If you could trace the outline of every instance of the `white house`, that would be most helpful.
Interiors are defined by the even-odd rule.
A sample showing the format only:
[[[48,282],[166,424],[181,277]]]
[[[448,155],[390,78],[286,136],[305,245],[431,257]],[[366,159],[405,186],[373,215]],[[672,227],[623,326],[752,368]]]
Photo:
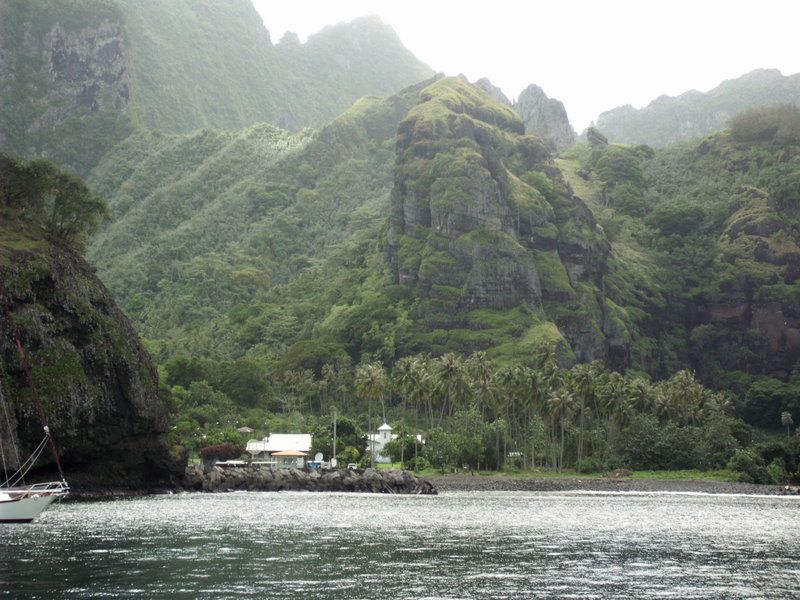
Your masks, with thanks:
[[[252,455],[253,459],[260,458],[281,468],[303,467],[305,463],[305,458],[310,451],[313,437],[309,434],[287,434],[271,433],[262,440],[249,440],[245,450]]]

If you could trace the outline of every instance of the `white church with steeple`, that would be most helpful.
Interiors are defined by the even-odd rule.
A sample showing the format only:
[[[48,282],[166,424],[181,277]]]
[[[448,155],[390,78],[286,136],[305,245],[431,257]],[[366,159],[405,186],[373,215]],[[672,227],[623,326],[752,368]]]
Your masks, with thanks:
[[[378,432],[374,434],[368,434],[368,443],[367,452],[371,451],[375,457],[375,461],[379,463],[391,463],[391,458],[383,453],[385,446],[398,436],[392,434],[393,428],[385,422],[378,428]]]

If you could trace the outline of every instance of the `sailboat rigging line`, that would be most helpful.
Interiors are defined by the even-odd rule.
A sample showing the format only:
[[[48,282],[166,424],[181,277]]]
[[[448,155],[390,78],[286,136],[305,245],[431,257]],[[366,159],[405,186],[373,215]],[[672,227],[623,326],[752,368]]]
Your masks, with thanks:
[[[16,460],[16,465],[20,465],[20,461],[18,449],[14,439],[13,431],[11,429],[11,421],[9,416],[7,403],[6,403],[2,388],[2,384],[0,381],[0,404],[2,404],[6,428],[8,432],[8,438],[11,442],[11,444]],[[3,466],[4,472],[4,477],[8,478],[4,451],[2,442],[0,445],[0,453],[2,453]]]
[[[3,448],[2,440],[0,438],[0,459],[2,460],[3,474],[4,479],[7,480],[8,478],[8,474],[6,462],[5,458],[5,454]]]
[[[44,449],[46,445],[49,435],[46,435],[28,459],[21,465],[19,467],[15,473],[2,484],[0,484],[0,489],[3,488],[14,487],[24,481],[24,477],[30,470],[32,468]]]
[[[58,455],[56,448],[51,436],[47,419],[43,406],[39,398],[33,383],[30,366],[26,358],[26,356],[21,344],[18,332],[14,330],[14,337],[17,350],[20,358],[20,362],[24,369],[28,383],[37,411],[46,434],[46,439],[49,443],[52,455],[58,470],[61,481],[65,481],[65,477]]]
[[[4,280],[0,277],[0,306],[1,314],[9,324],[12,331],[21,366],[24,370],[29,388],[42,425],[46,435],[45,438],[49,443],[50,449],[60,477],[62,482],[66,482],[66,480],[54,442],[51,436],[45,411],[36,391],[33,381],[30,365],[26,360],[26,356],[21,343],[18,331],[14,328],[10,318],[8,305],[5,293]]]

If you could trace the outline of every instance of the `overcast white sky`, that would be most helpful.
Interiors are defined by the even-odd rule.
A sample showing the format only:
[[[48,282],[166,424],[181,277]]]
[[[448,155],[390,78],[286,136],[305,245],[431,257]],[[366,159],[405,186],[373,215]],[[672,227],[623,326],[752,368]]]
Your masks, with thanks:
[[[800,72],[800,3],[795,0],[722,1],[708,0],[612,0],[483,1],[455,0],[297,0],[291,1],[253,0],[275,44],[286,30],[297,32],[301,41],[328,25],[375,13],[396,30],[404,44],[424,63],[449,75],[465,74],[471,81],[486,76],[513,100],[530,82],[540,85],[548,95],[563,101],[574,126],[579,132],[602,111],[627,103],[640,107],[662,94],[676,95],[691,89],[706,91],[723,81],[758,68],[778,68],[786,75]]]

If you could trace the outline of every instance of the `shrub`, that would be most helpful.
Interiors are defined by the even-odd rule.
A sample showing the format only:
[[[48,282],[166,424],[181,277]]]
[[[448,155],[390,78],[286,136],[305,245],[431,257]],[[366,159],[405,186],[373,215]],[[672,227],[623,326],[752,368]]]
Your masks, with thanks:
[[[584,473],[597,473],[605,471],[605,465],[598,459],[591,457],[586,457],[577,462],[575,467],[577,472]]]
[[[663,426],[653,415],[636,415],[620,437],[619,453],[623,464],[631,468],[643,470],[682,469],[704,468],[704,442],[701,429],[694,427],[682,427],[671,422]]]
[[[528,171],[523,177],[523,181],[541,193],[548,201],[553,201],[555,194],[555,189],[552,182],[545,173],[538,171]]]
[[[783,460],[775,458],[766,468],[766,470],[771,480],[769,483],[782,484],[787,481],[787,475],[785,465]]]
[[[742,142],[774,141],[782,145],[800,143],[800,108],[790,104],[773,106],[748,109],[732,117],[729,123],[731,134],[735,140]]]
[[[221,461],[233,459],[240,457],[244,451],[244,448],[235,445],[231,443],[223,443],[202,448],[200,452],[201,456],[205,462],[216,460]]]
[[[346,465],[350,463],[358,463],[361,457],[361,453],[356,447],[352,446],[346,446],[342,451],[338,452],[337,457],[337,461],[342,464]]]
[[[418,458],[412,458],[404,462],[403,468],[407,470],[419,471],[427,469],[431,467],[431,466],[428,460],[421,456],[416,457]]]
[[[752,449],[744,449],[736,452],[728,464],[729,469],[739,472],[741,481],[752,483],[759,483],[764,484],[773,482],[770,474],[766,467],[763,459],[757,452]]]

